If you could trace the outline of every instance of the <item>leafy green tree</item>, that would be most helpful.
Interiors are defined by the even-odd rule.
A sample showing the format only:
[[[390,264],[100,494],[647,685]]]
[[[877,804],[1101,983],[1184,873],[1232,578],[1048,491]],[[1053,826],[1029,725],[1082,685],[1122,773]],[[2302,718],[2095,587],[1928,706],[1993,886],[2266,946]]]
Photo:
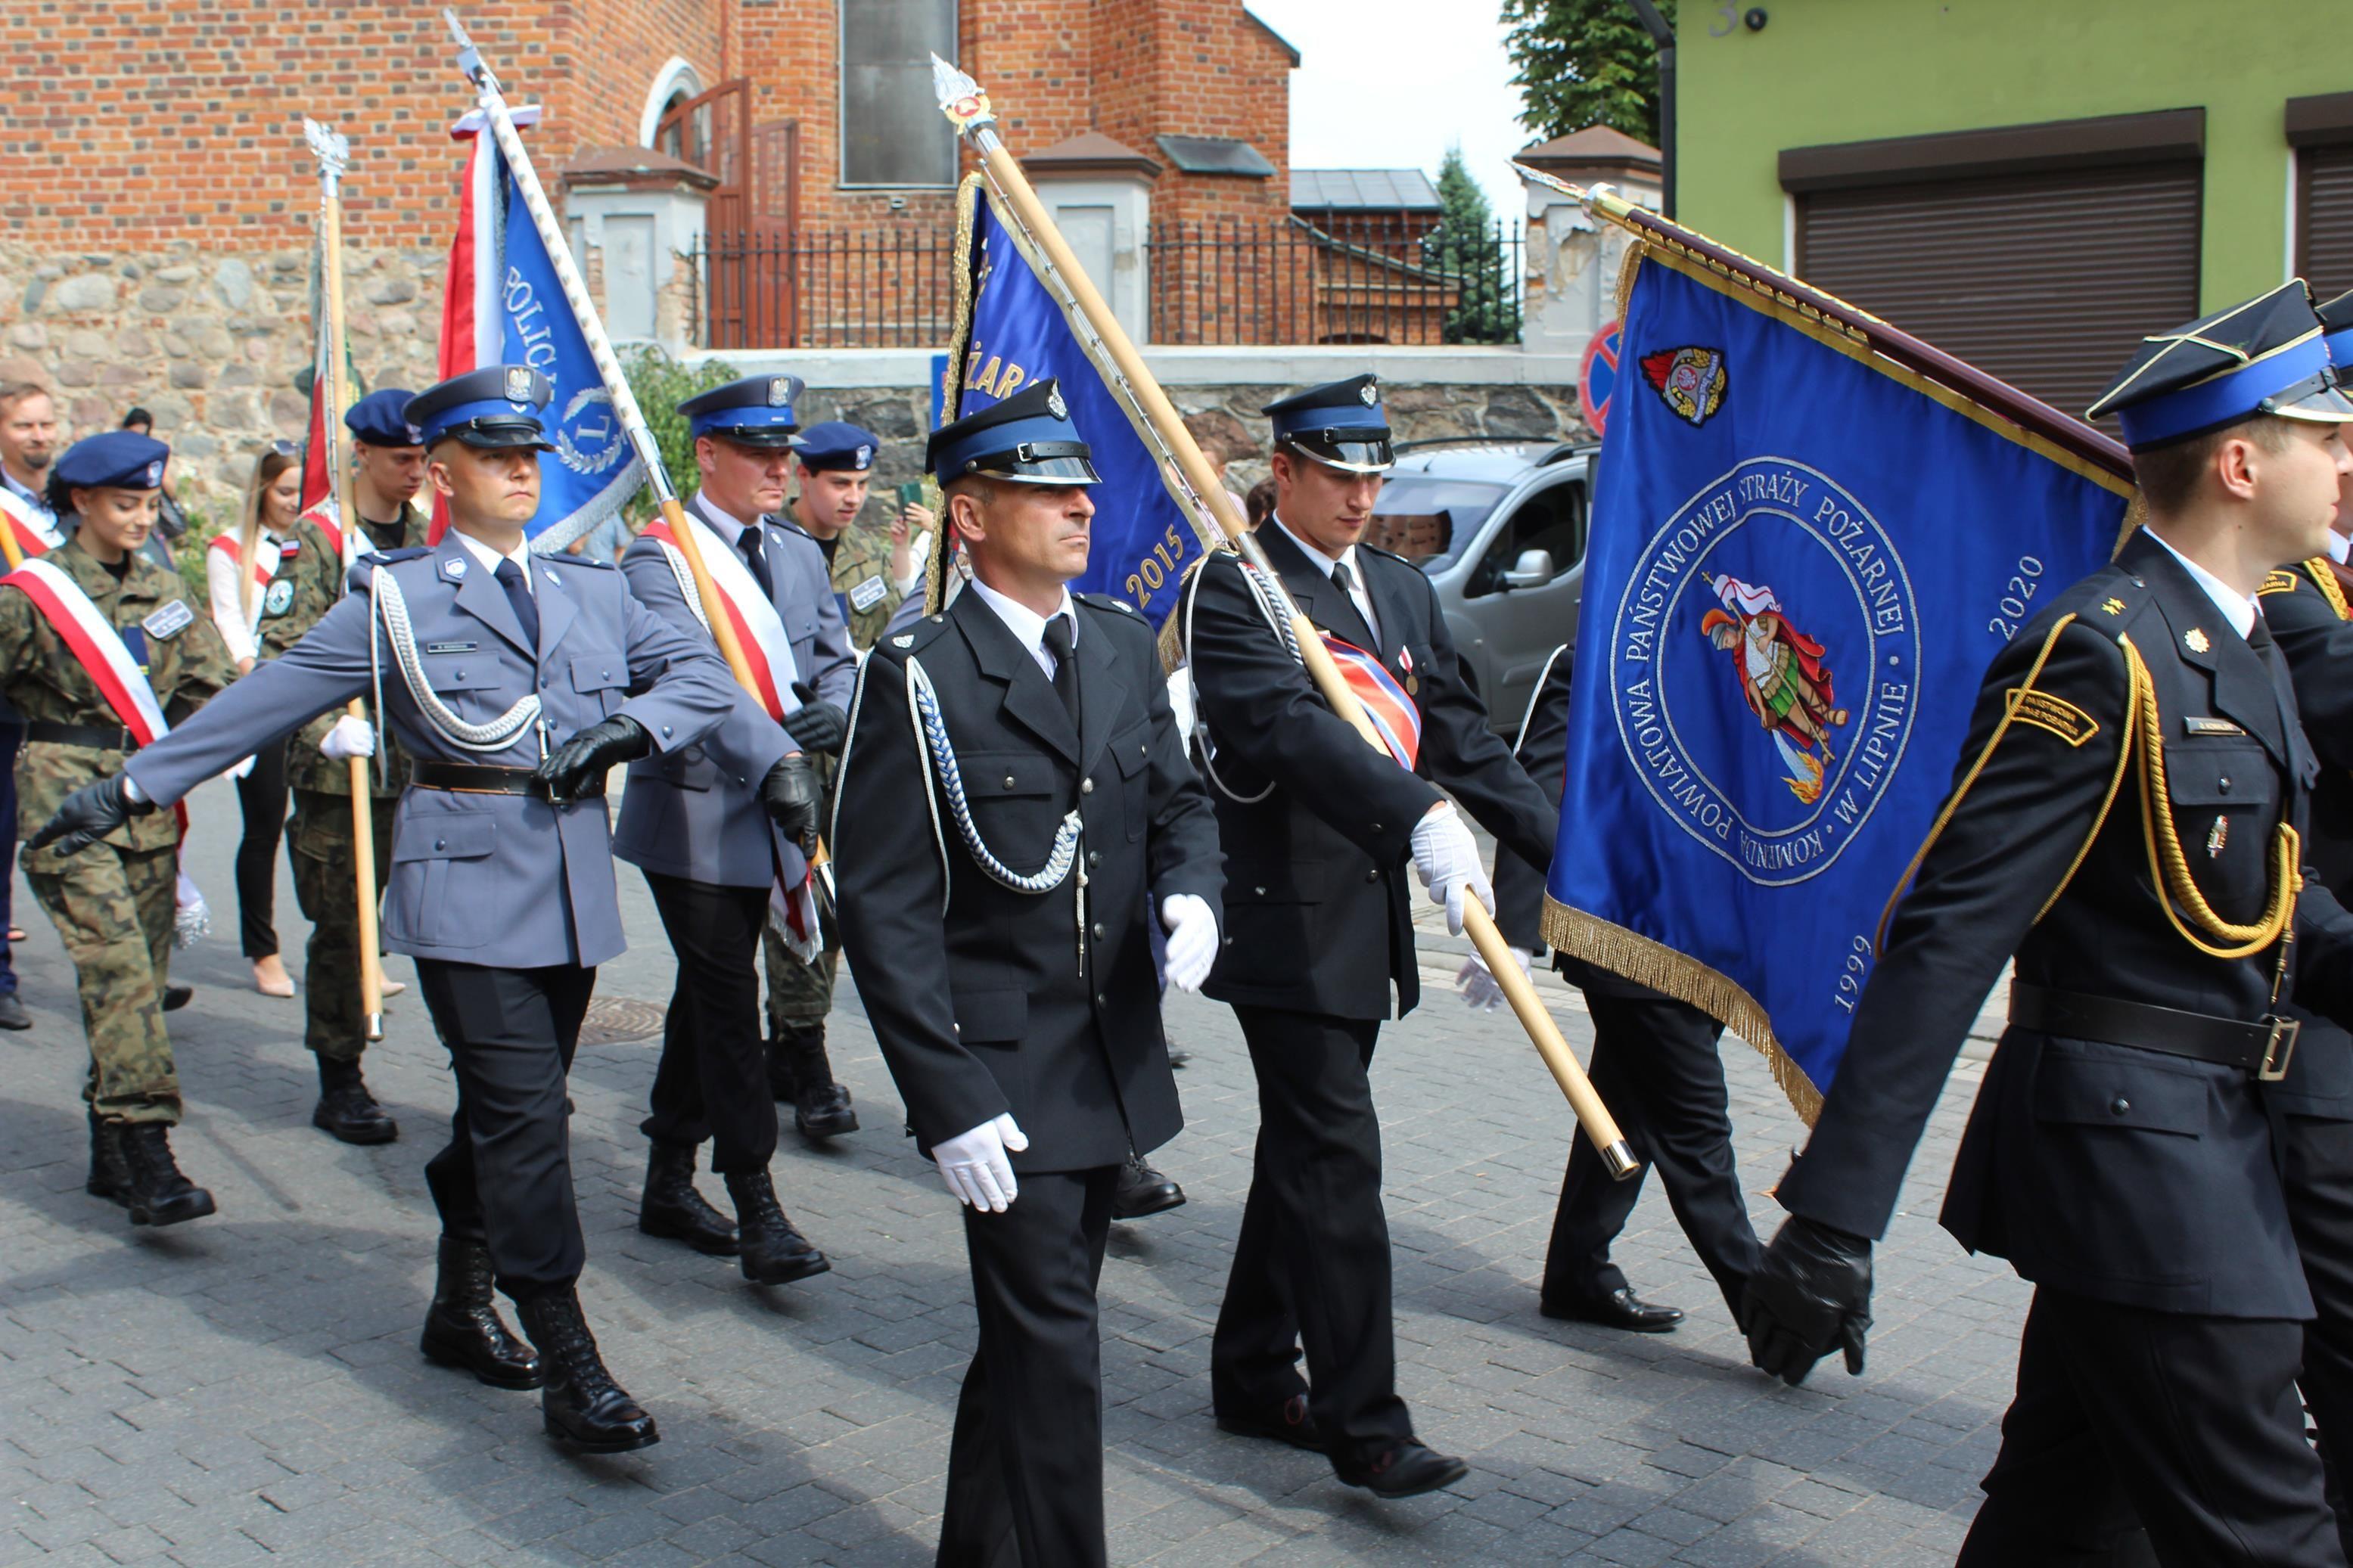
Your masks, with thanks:
[[[688,421],[674,411],[677,404],[697,394],[739,378],[744,373],[727,362],[714,358],[689,367],[655,347],[639,348],[624,364],[624,374],[653,434],[670,478],[681,499],[691,494],[697,484],[697,471]],[[631,500],[625,513],[632,527],[641,527],[654,513],[651,489],[642,487]]]
[[[1548,140],[1600,123],[1656,146],[1660,142],[1659,88],[1654,45],[1627,0],[1502,0],[1501,17],[1507,26],[1506,51],[1517,70],[1513,82],[1524,91],[1523,124],[1538,136]],[[1676,0],[1656,0],[1670,25],[1675,20]]]
[[[1517,341],[1520,329],[1518,278],[1512,276],[1514,253],[1504,243],[1485,193],[1467,171],[1459,145],[1447,152],[1435,184],[1441,207],[1439,224],[1422,242],[1422,261],[1458,287],[1457,303],[1444,322],[1444,339],[1451,342],[1503,342]]]

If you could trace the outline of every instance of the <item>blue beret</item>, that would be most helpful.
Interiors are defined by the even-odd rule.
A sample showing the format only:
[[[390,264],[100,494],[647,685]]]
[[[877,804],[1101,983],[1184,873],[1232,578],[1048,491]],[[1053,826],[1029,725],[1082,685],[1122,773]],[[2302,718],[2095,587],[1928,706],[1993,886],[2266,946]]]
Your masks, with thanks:
[[[170,451],[167,444],[137,431],[116,430],[87,437],[72,445],[57,459],[53,470],[54,482],[66,489],[116,488],[139,490],[159,489]]]
[[[801,445],[795,436],[798,424],[795,408],[806,386],[800,378],[786,374],[748,376],[702,393],[676,405],[676,412],[689,418],[691,436],[714,435],[754,447],[786,448]]]
[[[938,428],[928,439],[926,463],[943,485],[968,474],[1060,486],[1099,484],[1100,477],[1091,463],[1091,451],[1072,425],[1056,377],[1034,381],[1012,396]]]
[[[344,416],[344,424],[353,436],[374,446],[391,447],[422,446],[424,440],[422,429],[407,421],[406,409],[416,395],[405,388],[381,388],[358,400]]]
[[[430,446],[447,437],[483,449],[548,448],[544,428],[536,412],[552,401],[553,386],[545,375],[529,365],[489,365],[438,384],[407,402],[404,416],[406,422],[419,428],[424,445]]]
[[[871,468],[881,441],[876,434],[843,421],[827,421],[802,430],[797,456],[802,466],[814,471],[835,470],[866,471]]]
[[[2353,402],[2337,389],[2321,321],[2299,279],[2253,300],[2165,332],[2145,337],[2132,361],[2089,410],[2086,417],[2116,416],[2128,448],[2142,451],[2211,432],[2260,415],[2334,423],[2353,422]]]

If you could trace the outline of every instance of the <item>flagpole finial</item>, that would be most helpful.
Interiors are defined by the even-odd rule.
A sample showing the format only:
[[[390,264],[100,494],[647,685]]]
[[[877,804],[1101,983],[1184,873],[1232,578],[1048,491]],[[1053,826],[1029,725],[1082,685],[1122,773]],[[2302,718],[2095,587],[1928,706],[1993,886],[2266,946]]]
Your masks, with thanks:
[[[461,74],[479,83],[488,77],[487,68],[478,50],[453,9],[445,7],[442,13],[444,20],[459,51],[459,62]]]
[[[934,53],[932,58],[934,89],[940,108],[959,133],[968,133],[995,121],[987,96],[973,78]]]
[[[346,136],[309,117],[302,121],[307,143],[323,175],[339,176],[347,170],[349,159],[349,143]]]

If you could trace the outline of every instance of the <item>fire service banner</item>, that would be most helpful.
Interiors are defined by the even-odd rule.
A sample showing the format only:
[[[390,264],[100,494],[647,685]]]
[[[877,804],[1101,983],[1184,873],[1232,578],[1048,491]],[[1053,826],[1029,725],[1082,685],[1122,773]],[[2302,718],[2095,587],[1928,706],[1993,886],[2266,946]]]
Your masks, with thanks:
[[[1841,331],[1670,251],[1644,246],[1626,284],[1618,380],[1594,491],[1573,686],[1567,781],[1545,920],[1553,945],[1701,1007],[1766,1052],[1795,1108],[1810,1122],[1837,1070],[1884,906],[1949,788],[1980,679],[1996,652],[2058,592],[2106,562],[2118,542],[2129,496],[2126,483],[1883,357]]]

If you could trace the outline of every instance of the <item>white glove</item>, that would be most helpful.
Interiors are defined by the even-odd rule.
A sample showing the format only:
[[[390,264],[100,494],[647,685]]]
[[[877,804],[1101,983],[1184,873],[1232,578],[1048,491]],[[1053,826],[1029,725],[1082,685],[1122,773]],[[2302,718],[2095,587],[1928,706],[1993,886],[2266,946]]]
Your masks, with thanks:
[[[319,742],[319,752],[329,760],[338,761],[372,758],[375,753],[374,729],[364,720],[347,713],[339,718]]]
[[[1474,1012],[1491,1013],[1505,1004],[1506,999],[1501,985],[1480,955],[1475,952],[1467,959],[1456,976],[1456,987],[1466,1005]],[[1513,947],[1508,950],[1525,977],[1533,981],[1533,955],[1530,950]]]
[[[1026,1151],[1029,1142],[1008,1112],[957,1136],[934,1145],[932,1152],[948,1191],[965,1205],[986,1212],[1003,1213],[1018,1196],[1018,1184],[1006,1152]]]
[[[1167,933],[1164,971],[1167,983],[1187,993],[1198,992],[1212,969],[1220,942],[1217,919],[1207,901],[1196,894],[1176,894],[1163,900],[1160,914]]]
[[[1493,889],[1478,855],[1476,843],[1450,804],[1442,802],[1432,807],[1414,828],[1409,842],[1416,873],[1437,902],[1446,906],[1449,934],[1461,934],[1465,890],[1474,892],[1492,917],[1495,910]]]

